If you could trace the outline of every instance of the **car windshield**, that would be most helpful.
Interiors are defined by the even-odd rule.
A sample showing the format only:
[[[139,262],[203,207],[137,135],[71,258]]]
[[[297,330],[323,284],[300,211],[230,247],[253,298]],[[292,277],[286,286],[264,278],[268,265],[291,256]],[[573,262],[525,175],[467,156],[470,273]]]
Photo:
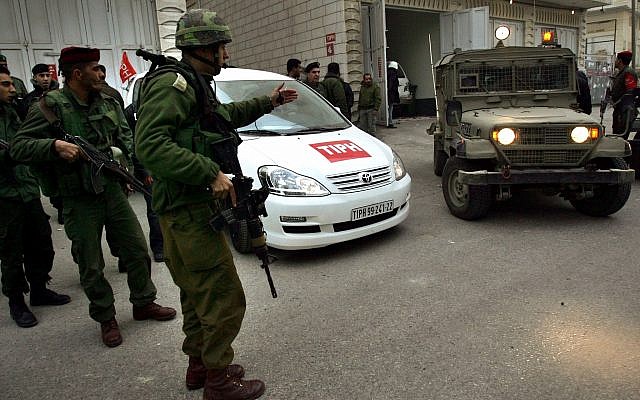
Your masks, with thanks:
[[[312,89],[297,81],[285,81],[285,88],[294,89],[298,92],[298,100],[276,108],[270,113],[263,116],[253,123],[238,129],[240,133],[252,135],[291,135],[313,133],[344,129],[350,126],[344,117]],[[241,81],[215,81],[216,94],[219,100],[224,103],[246,100],[260,96],[268,95],[283,82],[282,81],[264,80],[245,80]]]

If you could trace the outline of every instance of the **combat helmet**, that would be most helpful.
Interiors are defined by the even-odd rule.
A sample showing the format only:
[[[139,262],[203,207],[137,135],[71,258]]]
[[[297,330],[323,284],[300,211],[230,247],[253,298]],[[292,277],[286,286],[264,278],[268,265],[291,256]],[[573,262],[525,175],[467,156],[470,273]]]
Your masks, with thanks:
[[[192,9],[185,13],[178,21],[175,38],[175,43],[177,48],[202,47],[209,46],[218,43],[228,43],[232,41],[229,26],[218,16],[216,12],[200,9]]]

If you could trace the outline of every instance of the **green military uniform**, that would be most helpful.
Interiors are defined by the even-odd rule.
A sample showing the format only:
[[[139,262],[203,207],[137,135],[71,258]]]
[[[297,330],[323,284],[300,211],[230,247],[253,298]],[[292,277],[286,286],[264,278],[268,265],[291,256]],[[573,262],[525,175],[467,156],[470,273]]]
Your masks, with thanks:
[[[203,129],[200,124],[199,104],[194,87],[186,82],[196,82],[195,72],[188,64],[180,63],[179,68],[185,70],[180,74],[171,69],[154,73],[142,86],[136,131],[136,156],[154,177],[153,194],[153,207],[159,215],[164,242],[165,258],[175,283],[180,287],[182,308],[184,318],[183,329],[186,336],[182,350],[189,356],[201,358],[208,369],[226,367],[233,359],[232,342],[240,329],[246,307],[244,292],[223,233],[214,231],[207,223],[219,212],[210,187],[221,168],[207,151],[208,146],[224,138],[222,133]],[[228,104],[215,104],[214,112],[234,128],[246,125],[273,109],[270,98],[266,96],[252,100]],[[239,142],[235,132],[227,132],[234,141]],[[209,98],[214,98],[211,88],[207,87]]]
[[[368,86],[362,84],[360,88],[358,106],[359,120],[358,124],[359,128],[371,134],[376,134],[376,124],[377,114],[381,104],[381,99],[380,88],[378,84],[373,82]]]
[[[2,276],[2,292],[7,296],[29,292],[29,282],[33,288],[44,290],[46,282],[50,279],[49,274],[53,266],[54,252],[51,237],[51,229],[40,200],[40,190],[37,181],[26,165],[16,164],[11,158],[8,150],[0,149],[0,261]],[[20,120],[14,106],[7,104],[0,104],[0,139],[9,142],[13,139],[20,125]]]
[[[107,173],[101,172],[93,182],[98,184],[98,191],[91,184],[91,168],[89,163],[82,161],[70,163],[60,158],[54,149],[55,131],[39,107],[33,107],[13,142],[11,156],[20,161],[36,163],[44,184],[43,189],[46,195],[60,195],[64,204],[65,232],[72,242],[72,256],[79,267],[81,284],[90,302],[89,312],[92,318],[99,322],[109,321],[115,314],[113,291],[103,273],[102,235],[103,229],[109,230],[119,251],[119,256],[128,269],[128,281],[131,302],[135,306],[142,307],[152,302],[156,295],[156,289],[150,278],[150,259],[141,227],[118,181]],[[45,95],[46,104],[61,121],[65,130],[72,135],[81,136],[102,151],[110,152],[111,145],[120,148],[126,155],[131,153],[131,134],[120,106],[113,98],[99,94],[92,94],[88,103],[81,102],[68,87],[50,92]]]
[[[328,72],[320,85],[324,90],[323,96],[333,105],[339,107],[342,114],[350,118],[351,114],[350,110],[348,108],[342,79],[334,73]]]
[[[637,110],[634,101],[635,97],[633,93],[634,89],[638,87],[638,74],[634,69],[627,65],[613,78],[611,90],[611,100],[614,106],[612,130],[614,134],[624,135],[625,139],[628,137],[631,125],[637,114]]]

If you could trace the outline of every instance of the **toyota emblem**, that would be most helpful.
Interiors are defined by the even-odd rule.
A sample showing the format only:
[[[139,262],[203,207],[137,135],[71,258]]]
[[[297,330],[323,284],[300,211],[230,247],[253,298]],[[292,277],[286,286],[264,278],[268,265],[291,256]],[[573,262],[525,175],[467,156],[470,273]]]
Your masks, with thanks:
[[[371,183],[372,181],[372,177],[371,173],[365,172],[360,174],[360,178],[362,182],[367,183]]]

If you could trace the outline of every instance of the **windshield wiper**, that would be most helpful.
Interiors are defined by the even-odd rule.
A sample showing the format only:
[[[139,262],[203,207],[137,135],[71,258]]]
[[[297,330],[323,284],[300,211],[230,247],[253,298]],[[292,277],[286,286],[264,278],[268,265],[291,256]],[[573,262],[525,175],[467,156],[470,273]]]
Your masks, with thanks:
[[[249,129],[247,130],[242,130],[237,132],[240,134],[258,135],[263,136],[281,136],[285,135],[285,133],[268,130],[260,129]]]
[[[339,130],[341,129],[345,129],[345,127],[311,127],[291,132],[295,134],[306,133],[312,133],[327,132]]]

